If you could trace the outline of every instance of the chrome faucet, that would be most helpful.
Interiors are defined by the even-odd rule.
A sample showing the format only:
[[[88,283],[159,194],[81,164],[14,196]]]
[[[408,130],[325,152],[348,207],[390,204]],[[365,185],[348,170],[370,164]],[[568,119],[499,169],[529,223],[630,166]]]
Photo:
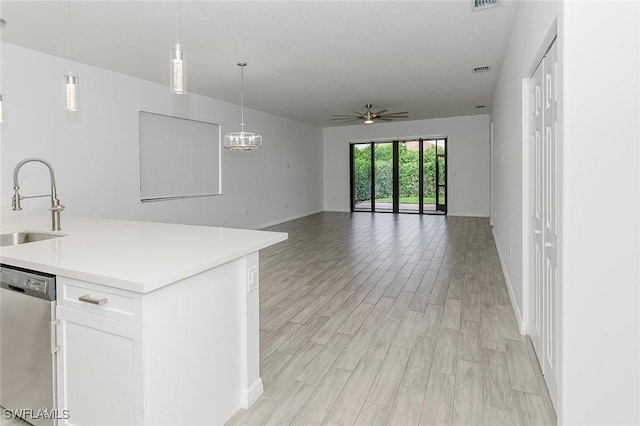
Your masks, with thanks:
[[[17,211],[22,210],[21,203],[22,199],[46,197],[50,196],[51,202],[50,210],[52,215],[52,230],[57,231],[61,230],[60,219],[60,212],[65,208],[57,197],[54,171],[52,165],[44,159],[36,158],[28,158],[19,162],[14,169],[13,173],[14,193],[12,200],[12,210]],[[43,164],[48,168],[50,173],[51,191],[50,195],[27,196],[23,197],[19,193],[18,175],[21,167],[30,162],[38,162]]]

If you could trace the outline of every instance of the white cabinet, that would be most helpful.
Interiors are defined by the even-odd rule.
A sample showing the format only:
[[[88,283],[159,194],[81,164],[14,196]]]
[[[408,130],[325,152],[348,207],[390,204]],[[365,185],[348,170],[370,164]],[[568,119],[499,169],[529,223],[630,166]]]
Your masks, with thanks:
[[[69,419],[59,424],[79,426],[94,425],[162,425],[193,424],[222,425],[240,408],[247,408],[262,394],[262,383],[259,376],[258,290],[256,286],[249,286],[249,279],[257,281],[258,256],[256,252],[146,294],[140,294],[58,276],[57,337],[60,348],[58,355],[58,410],[68,410]],[[103,301],[99,305],[81,300]]]
[[[105,318],[58,306],[57,313],[60,322],[58,328],[58,343],[61,348],[58,354],[58,404],[68,410],[70,417],[62,425],[138,425],[143,424],[142,408],[143,404],[142,391],[142,328]]]

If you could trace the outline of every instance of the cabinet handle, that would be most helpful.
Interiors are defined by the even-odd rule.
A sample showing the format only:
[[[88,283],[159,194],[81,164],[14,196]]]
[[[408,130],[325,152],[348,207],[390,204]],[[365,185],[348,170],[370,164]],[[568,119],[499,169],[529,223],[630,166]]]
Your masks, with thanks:
[[[83,302],[100,306],[106,304],[109,300],[106,298],[99,299],[93,298],[88,294],[78,298],[79,301]]]

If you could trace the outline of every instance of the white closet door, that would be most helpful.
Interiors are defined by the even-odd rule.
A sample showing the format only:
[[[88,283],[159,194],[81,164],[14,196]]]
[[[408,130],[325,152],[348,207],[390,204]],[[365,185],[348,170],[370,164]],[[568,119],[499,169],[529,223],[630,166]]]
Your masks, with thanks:
[[[543,241],[543,190],[544,186],[543,165],[543,137],[544,131],[543,110],[543,96],[544,92],[543,83],[544,68],[541,62],[530,81],[530,143],[531,197],[530,206],[531,228],[532,234],[530,239],[531,267],[530,275],[531,295],[531,308],[530,335],[539,359],[542,360],[543,346],[543,254],[544,250]]]
[[[557,79],[557,48],[554,42],[532,77],[529,84],[530,98],[529,137],[531,198],[530,203],[531,232],[530,241],[530,335],[547,384],[550,395],[555,405],[557,393],[558,374],[556,361],[557,347],[557,215],[557,188],[556,184],[557,154],[557,109],[559,89]]]
[[[557,382],[556,355],[557,347],[556,318],[557,300],[556,295],[557,273],[557,216],[556,167],[557,149],[556,145],[557,125],[557,52],[556,43],[554,43],[543,62],[544,66],[544,145],[543,149],[544,157],[544,189],[543,193],[544,219],[544,227],[543,231],[544,243],[543,313],[544,317],[544,354],[542,362],[543,371],[551,397],[555,401],[557,390]]]

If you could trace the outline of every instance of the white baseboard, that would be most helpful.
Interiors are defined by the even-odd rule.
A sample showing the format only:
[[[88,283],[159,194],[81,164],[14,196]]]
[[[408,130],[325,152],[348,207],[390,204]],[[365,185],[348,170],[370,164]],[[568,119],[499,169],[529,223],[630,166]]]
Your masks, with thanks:
[[[258,230],[268,227],[272,226],[289,221],[301,218],[322,212],[324,211],[321,208],[320,210],[308,212],[296,215],[291,216],[284,218],[261,224],[253,227],[253,229]]]
[[[468,217],[472,217],[489,218],[489,215],[485,213],[479,214],[481,213],[475,212],[465,212],[452,210],[448,209],[447,212],[447,216]]]
[[[263,384],[261,378],[258,378],[256,382],[247,390],[242,391],[241,400],[241,408],[248,409],[252,406],[263,393]]]
[[[528,334],[528,323],[523,319],[521,311],[514,294],[510,278],[498,240],[495,235],[495,232],[492,230],[494,241],[497,251],[503,273],[510,298],[510,299],[518,325],[521,334],[525,335]]]

